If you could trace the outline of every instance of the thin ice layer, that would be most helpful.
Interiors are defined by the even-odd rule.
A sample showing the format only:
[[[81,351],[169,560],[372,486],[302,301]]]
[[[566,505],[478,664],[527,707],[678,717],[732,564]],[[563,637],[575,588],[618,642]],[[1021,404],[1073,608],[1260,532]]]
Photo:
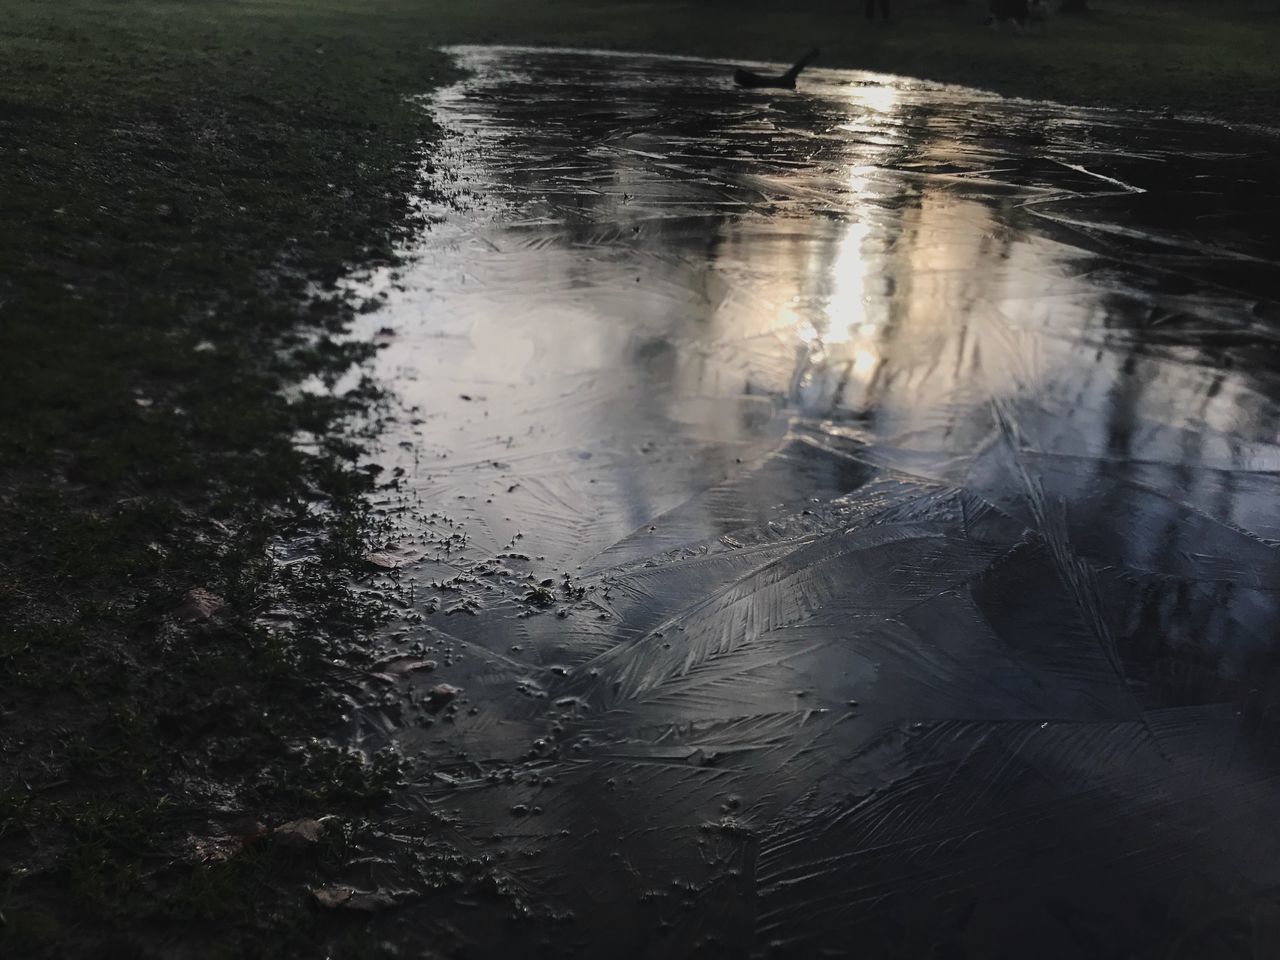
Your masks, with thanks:
[[[428,235],[370,328],[384,328],[381,367],[411,409],[393,428],[383,466],[403,473],[385,508],[400,511],[399,576],[412,612],[388,644],[419,647],[439,662],[431,678],[463,689],[456,711],[424,701],[422,680],[397,682],[398,710],[363,709],[352,735],[371,749],[391,739],[431,768],[390,820],[406,843],[434,811],[457,818],[452,841],[493,861],[528,904],[573,915],[551,930],[504,926],[478,907],[451,917],[478,956],[560,955],[664,957],[690,954],[901,957],[1264,956],[1280,942],[1277,759],[1278,310],[1274,137],[1203,124],[1080,111],[874,75],[814,70],[797,94],[734,90],[724,64],[564,52],[470,49],[458,52],[472,76],[432,106],[451,143],[433,176],[473,198]],[[439,907],[408,907],[388,924],[409,940]]]

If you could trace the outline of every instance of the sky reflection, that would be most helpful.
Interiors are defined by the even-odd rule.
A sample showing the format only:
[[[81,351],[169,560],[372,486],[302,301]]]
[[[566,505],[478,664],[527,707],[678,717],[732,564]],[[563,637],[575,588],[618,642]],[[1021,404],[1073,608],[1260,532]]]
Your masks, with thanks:
[[[1274,692],[1255,683],[1275,659],[1279,367],[1266,318],[1276,311],[1275,278],[1203,223],[1193,240],[1140,197],[1172,205],[1216,188],[1225,207],[1247,202],[1227,189],[1264,152],[1243,141],[1227,155],[1221,130],[1133,125],[900,80],[817,70],[801,96],[733,91],[722,64],[479,49],[462,51],[473,76],[434,105],[455,146],[443,173],[477,186],[485,200],[424,238],[415,264],[369,329],[392,328],[379,365],[407,404],[381,464],[404,474],[381,506],[398,521],[399,584],[413,586],[412,617],[385,641],[392,656],[414,642],[442,660],[437,676],[466,690],[466,710],[427,722],[407,685],[395,709],[357,715],[351,738],[371,750],[391,739],[432,766],[398,820],[408,832],[426,810],[449,809],[455,833],[498,860],[515,885],[575,911],[574,937],[636,956],[689,955],[713,934],[729,956],[752,955],[773,941],[805,957],[859,943],[873,956],[1076,956],[1081,915],[1130,956],[1161,949],[1163,932],[1125,906],[1136,893],[1184,927],[1233,911],[1248,920],[1254,894],[1280,882]],[[468,928],[480,955],[516,956],[507,928],[479,921]]]

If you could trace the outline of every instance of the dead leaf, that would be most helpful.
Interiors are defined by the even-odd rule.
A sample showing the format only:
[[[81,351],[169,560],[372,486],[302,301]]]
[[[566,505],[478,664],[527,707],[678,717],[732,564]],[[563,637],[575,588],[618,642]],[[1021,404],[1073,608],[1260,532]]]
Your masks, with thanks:
[[[228,860],[240,852],[246,844],[237,836],[215,837],[203,837],[189,836],[179,843],[179,856],[186,863],[220,863]]]
[[[202,587],[194,587],[188,591],[182,604],[174,610],[174,616],[179,619],[190,622],[206,620],[226,605],[223,599],[210,591]]]
[[[371,913],[395,906],[397,902],[396,896],[390,892],[381,890],[369,891],[362,891],[346,885],[337,884],[311,889],[312,896],[320,906],[330,909],[345,909]]]
[[[246,847],[266,835],[268,829],[262,822],[252,815],[245,815],[227,825],[229,835],[239,838]]]
[[[431,659],[421,659],[410,656],[400,656],[391,658],[383,661],[373,667],[373,672],[390,677],[399,676],[417,672],[432,672],[438,667],[438,662]]]
[[[462,693],[462,689],[447,683],[440,683],[430,688],[427,693],[426,702],[427,708],[433,712],[438,711]]]
[[[305,817],[281,825],[273,833],[273,839],[287,849],[300,850],[311,846],[318,842],[324,831],[323,822]]]

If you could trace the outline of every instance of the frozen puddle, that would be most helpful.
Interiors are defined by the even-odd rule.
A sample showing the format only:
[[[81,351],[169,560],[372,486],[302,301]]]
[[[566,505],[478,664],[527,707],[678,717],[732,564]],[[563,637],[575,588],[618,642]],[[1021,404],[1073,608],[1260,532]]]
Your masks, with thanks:
[[[905,957],[911,958],[1273,956],[1280,939],[1278,610],[1280,313],[1274,140],[1206,125],[1077,111],[867,74],[813,70],[797,94],[735,91],[726,65],[646,57],[472,48],[457,51],[472,77],[433,102],[449,143],[433,174],[465,207],[430,234],[368,331],[385,328],[379,370],[415,412],[390,427],[383,465],[404,475],[385,504],[402,526],[392,549],[412,614],[391,643],[437,665],[359,716],[353,735],[371,749],[391,740],[430,761],[430,772],[389,818],[402,838],[441,831],[471,856],[486,855],[538,920],[512,926],[467,901],[448,917],[474,955]],[[405,906],[383,922],[404,937],[441,915],[436,903]],[[462,688],[453,703],[421,701],[436,682]]]

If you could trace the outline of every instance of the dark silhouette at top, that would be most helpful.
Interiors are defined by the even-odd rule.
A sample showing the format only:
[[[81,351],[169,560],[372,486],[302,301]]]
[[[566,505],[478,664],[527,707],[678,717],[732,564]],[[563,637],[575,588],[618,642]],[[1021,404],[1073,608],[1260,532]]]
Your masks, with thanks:
[[[739,68],[734,75],[735,82],[740,86],[754,88],[773,88],[794,89],[796,85],[796,80],[801,71],[820,54],[818,48],[813,48],[783,74],[776,76],[768,76],[759,74]]]

